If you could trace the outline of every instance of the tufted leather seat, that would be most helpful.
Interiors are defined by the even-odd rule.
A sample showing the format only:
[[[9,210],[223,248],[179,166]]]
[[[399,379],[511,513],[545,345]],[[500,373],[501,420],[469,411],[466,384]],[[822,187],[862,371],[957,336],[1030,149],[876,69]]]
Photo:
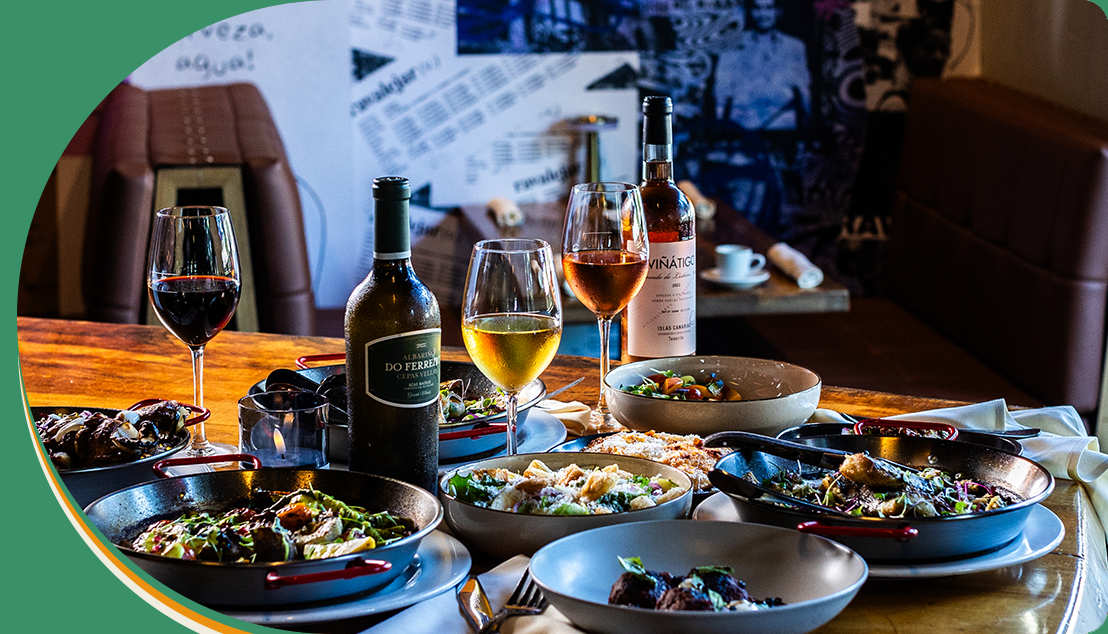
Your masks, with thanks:
[[[88,319],[137,324],[145,305],[145,259],[152,216],[156,169],[178,166],[234,166],[241,169],[260,331],[294,334],[315,334],[315,310],[300,203],[294,179],[279,135],[262,95],[252,83],[147,91],[123,83],[104,101],[93,161],[92,187],[85,242],[83,284]]]
[[[902,306],[1045,403],[1071,405],[1088,416],[1098,408],[1104,362],[1106,311],[1108,304],[1108,124],[1021,92],[977,79],[919,80],[913,86],[886,265],[887,291]]]

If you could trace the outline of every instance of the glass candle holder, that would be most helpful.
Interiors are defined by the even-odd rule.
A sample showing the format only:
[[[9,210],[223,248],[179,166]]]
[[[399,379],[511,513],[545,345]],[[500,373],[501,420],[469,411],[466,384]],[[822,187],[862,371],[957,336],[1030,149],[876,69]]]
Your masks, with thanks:
[[[261,462],[263,467],[278,468],[319,468],[327,464],[327,437],[326,428],[328,409],[327,398],[314,393],[286,391],[270,391],[244,397],[239,400],[239,444],[241,452],[255,455]]]

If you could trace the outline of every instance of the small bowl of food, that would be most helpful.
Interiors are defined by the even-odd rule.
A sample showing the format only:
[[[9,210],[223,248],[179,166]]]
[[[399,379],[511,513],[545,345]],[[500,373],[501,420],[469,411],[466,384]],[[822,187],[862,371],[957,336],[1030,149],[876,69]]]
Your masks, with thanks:
[[[441,366],[440,401],[443,411],[443,422],[440,426],[439,462],[458,462],[499,452],[506,446],[506,419],[507,395],[479,371],[474,364],[444,361]],[[531,409],[545,398],[546,388],[542,380],[537,378],[523,388],[518,397],[517,425],[525,425]]]
[[[815,410],[820,397],[821,379],[817,374],[805,368],[784,362],[754,358],[722,356],[694,356],[662,358],[624,364],[610,371],[604,378],[604,391],[610,411],[621,424],[631,429],[706,436],[721,431],[744,431],[773,435],[807,420]]]
[[[521,553],[529,555],[541,547],[564,536],[588,529],[627,522],[688,517],[692,501],[692,483],[688,476],[676,468],[640,458],[599,454],[551,453],[520,455],[488,459],[447,471],[440,480],[438,494],[444,508],[444,516],[453,533],[470,548],[503,560]]]
[[[579,628],[601,634],[649,634],[667,632],[694,634],[715,632],[801,634],[815,629],[834,618],[853,598],[869,576],[866,562],[850,549],[825,538],[776,527],[740,523],[656,521],[604,527],[566,537],[539,550],[530,561],[530,571],[548,601]]]

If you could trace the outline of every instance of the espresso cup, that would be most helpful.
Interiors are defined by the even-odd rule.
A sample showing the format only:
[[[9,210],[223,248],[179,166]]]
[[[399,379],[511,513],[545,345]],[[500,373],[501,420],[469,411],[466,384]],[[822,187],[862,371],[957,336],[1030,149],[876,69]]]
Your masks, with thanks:
[[[716,246],[716,259],[720,274],[720,278],[726,281],[740,281],[761,273],[764,268],[766,260],[764,255],[756,253],[748,246],[728,244]]]

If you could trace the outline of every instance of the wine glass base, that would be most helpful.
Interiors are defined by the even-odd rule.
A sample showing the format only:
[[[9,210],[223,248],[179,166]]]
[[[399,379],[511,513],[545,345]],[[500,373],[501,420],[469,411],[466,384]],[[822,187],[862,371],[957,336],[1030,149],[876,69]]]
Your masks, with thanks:
[[[624,431],[626,428],[617,421],[611,413],[605,410],[594,409],[590,414],[590,419],[588,427],[586,431],[587,434],[594,434]]]
[[[195,457],[232,454],[239,453],[237,446],[228,444],[207,442],[197,448],[191,445],[181,452],[180,457]]]
[[[202,447],[196,447],[190,446],[183,450],[177,457],[203,457],[235,454],[240,453],[238,447],[230,444],[206,442]],[[193,467],[172,467],[175,469],[180,469],[197,468],[199,472],[215,470],[236,470],[240,468],[240,462],[229,461],[227,462],[220,462],[210,463]]]

